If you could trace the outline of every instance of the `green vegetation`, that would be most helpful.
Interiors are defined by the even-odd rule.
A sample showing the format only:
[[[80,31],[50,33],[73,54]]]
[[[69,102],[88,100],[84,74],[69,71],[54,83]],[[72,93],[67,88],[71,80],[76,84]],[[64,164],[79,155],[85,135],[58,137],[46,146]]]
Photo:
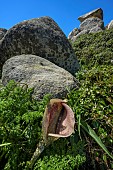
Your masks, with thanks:
[[[113,29],[110,30],[86,35],[82,35],[72,44],[81,66],[81,70],[76,74],[76,78],[80,81],[80,88],[76,90],[75,89],[67,94],[68,104],[71,107],[75,114],[76,125],[75,126],[75,133],[67,138],[60,138],[54,142],[44,150],[34,165],[34,170],[54,170],[52,169],[61,170],[94,170],[101,169],[99,170],[113,169],[113,160],[112,158],[113,152],[113,86]],[[12,80],[6,87],[2,87],[0,91],[0,170],[28,170],[28,164],[37,146],[37,143],[42,140],[41,122],[46,105],[50,98],[49,94],[40,101],[35,101],[32,97],[33,89],[28,89],[27,85],[20,86]]]
[[[72,44],[75,51],[76,56],[77,56],[80,63],[83,68],[83,66],[90,69],[92,66],[99,65],[113,65],[113,29],[112,29],[101,32],[86,34],[82,35]],[[112,59],[112,63],[111,61]]]
[[[0,91],[0,142],[1,144],[8,143],[12,143],[9,145],[7,145],[3,147],[0,147],[0,169],[4,168],[5,170],[9,170],[22,169],[25,165],[26,160],[30,159],[35,149],[37,143],[40,139],[41,135],[41,123],[42,117],[44,110],[44,108],[47,103],[46,98],[41,102],[34,101],[31,97],[32,89],[28,89],[26,85],[25,84],[22,88],[17,84],[15,82],[11,81],[9,84]]]
[[[80,165],[86,161],[85,153],[84,148],[84,142],[78,141],[76,141],[76,139],[74,135],[73,134],[70,138],[64,139],[66,138],[60,139],[55,142],[49,147],[47,148],[41,157],[37,162],[35,165],[34,170],[38,170],[38,169],[42,170],[46,169],[51,170],[55,169],[58,170],[73,170],[74,168],[78,169]]]
[[[104,149],[100,148],[98,144],[97,146],[97,140],[95,143],[94,139],[95,139],[94,135],[91,135],[91,130],[89,129],[90,131],[90,136],[94,137],[93,138],[89,137],[85,131],[84,132],[81,124],[79,128],[79,122],[85,121],[83,122],[85,122],[93,128],[96,133],[103,143],[112,154],[113,156],[112,146],[113,148],[113,66],[102,66],[102,64],[100,68],[100,66],[96,66],[89,70],[82,71],[77,74],[78,79],[80,80],[81,84],[80,88],[76,91],[75,90],[71,92],[68,96],[69,100],[69,104],[75,113],[77,119],[78,125],[78,130],[81,137],[81,139],[83,139],[87,141],[86,148],[88,156],[91,162],[89,169],[93,166],[96,170],[98,166],[99,169],[104,169],[111,168],[113,165],[113,159],[108,156],[107,155],[107,154],[103,152]],[[86,162],[86,169],[88,169],[87,166],[88,162]],[[86,124],[85,127],[86,129]]]
[[[36,148],[38,142],[42,140],[41,129],[41,123],[43,114],[46,106],[49,100],[49,96],[45,96],[43,100],[39,102],[32,99],[31,95],[34,89],[28,89],[26,85],[22,87],[12,81],[0,91],[0,141],[1,145],[0,150],[0,169],[8,170],[23,169],[28,169],[28,165],[27,162],[29,162]],[[61,169],[63,168],[65,162],[65,168],[72,169],[75,167],[79,167],[86,159],[85,155],[83,142],[79,141],[75,142],[71,138],[66,139],[61,139],[53,143],[49,148],[45,149],[44,153],[41,155],[40,159],[36,164],[35,169],[44,169],[42,168],[49,169],[53,169],[55,165]],[[58,161],[60,163],[57,165]]]

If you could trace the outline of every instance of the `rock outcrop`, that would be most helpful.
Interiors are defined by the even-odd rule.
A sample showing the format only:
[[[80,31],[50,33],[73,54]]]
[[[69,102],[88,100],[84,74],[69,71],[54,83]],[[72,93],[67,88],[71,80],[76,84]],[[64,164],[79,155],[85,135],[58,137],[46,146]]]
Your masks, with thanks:
[[[53,97],[57,97],[62,98],[66,96],[67,90],[71,89],[70,90],[77,87],[77,82],[75,78],[67,71],[62,68],[61,68],[47,60],[38,56],[32,55],[19,55],[21,56],[16,56],[11,58],[6,61],[3,67],[2,80],[2,82],[5,86],[10,80],[14,80],[21,83],[25,83],[28,84],[28,87],[34,88],[34,92],[33,95],[35,99],[41,99],[45,94],[49,94],[48,93],[53,95]]]
[[[103,31],[102,27],[101,29],[98,25],[96,26],[91,29],[90,29],[89,33],[94,33],[98,32]]]
[[[100,19],[96,17],[90,17],[92,18],[88,18],[81,23],[80,25],[80,29],[81,31],[85,30],[89,30],[89,31],[93,28],[97,26],[101,28],[102,29],[104,29],[104,22]]]
[[[54,20],[49,17],[43,17],[34,19],[24,21],[14,26],[10,29],[7,32],[2,40],[0,44],[0,67],[1,69],[3,65],[6,60],[14,56],[24,54],[32,54],[40,56],[67,70],[73,74],[79,69],[79,65],[74,52],[69,42],[64,34]]]
[[[107,27],[107,29],[109,29],[113,28],[113,20],[111,20]]]
[[[77,35],[80,31],[78,28],[74,28],[74,30],[71,30],[73,31],[69,33],[68,38],[68,39],[72,39],[72,37]]]
[[[90,18],[95,17],[100,19],[103,20],[103,10],[101,8],[97,8],[99,9],[96,9],[79,17],[78,19],[81,23],[82,22],[88,18]]]
[[[0,28],[0,40],[3,38],[7,31],[6,29],[2,28]]]
[[[77,34],[77,35],[72,37],[71,40],[73,42],[79,37],[84,34],[88,34],[89,32],[89,30],[83,30],[81,31]]]
[[[73,30],[72,31],[69,35],[68,38],[70,40],[73,42],[74,41],[79,37],[81,36],[79,35],[85,34],[97,32],[103,31],[105,28],[104,29],[103,14],[103,10],[100,8],[97,9],[92,11],[79,17],[78,19],[81,23],[79,27],[79,29],[76,28]],[[76,32],[76,36],[74,33],[75,32],[74,30],[77,30]]]

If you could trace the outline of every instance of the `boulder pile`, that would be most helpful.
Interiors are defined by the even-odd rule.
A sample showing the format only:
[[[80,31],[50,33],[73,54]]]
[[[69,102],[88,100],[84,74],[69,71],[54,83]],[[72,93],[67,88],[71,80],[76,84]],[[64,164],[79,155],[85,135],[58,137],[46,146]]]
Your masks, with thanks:
[[[79,28],[74,28],[70,34],[68,35],[68,39],[72,41],[73,42],[79,37],[83,34],[93,33],[103,31],[107,28],[108,29],[113,28],[113,20],[107,25],[109,26],[104,27],[103,14],[103,10],[101,8],[97,8],[99,9],[96,9],[79,17],[78,20],[81,22]]]
[[[52,18],[48,17],[40,17],[42,18],[37,18],[21,22],[11,28],[6,32],[4,34],[1,38],[0,45],[0,69],[2,73],[2,82],[5,86],[10,80],[14,80],[21,83],[27,83],[29,87],[34,87],[34,98],[38,99],[43,98],[44,95],[49,93],[56,97],[65,97],[67,90],[72,89],[77,87],[77,81],[73,75],[78,71],[79,65],[76,57],[72,47],[68,40],[63,32]]]
[[[0,42],[0,66],[2,67],[5,61],[10,58],[17,55],[26,54],[33,54],[44,58],[48,60],[65,69],[74,74],[78,69],[78,63],[76,57],[72,48],[65,35],[61,29],[59,27],[54,20],[49,17],[42,17],[33,19],[25,21],[24,21],[14,26],[10,29],[7,32]]]

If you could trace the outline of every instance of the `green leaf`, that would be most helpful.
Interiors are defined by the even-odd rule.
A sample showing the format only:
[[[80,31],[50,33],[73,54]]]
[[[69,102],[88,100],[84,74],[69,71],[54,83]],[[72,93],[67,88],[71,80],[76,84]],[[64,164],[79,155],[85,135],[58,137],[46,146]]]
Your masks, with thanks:
[[[113,157],[107,149],[105,145],[103,144],[101,140],[97,135],[93,129],[85,122],[81,121],[81,127],[94,139],[106,153],[108,156],[109,154],[109,158],[110,156],[113,160]]]
[[[0,147],[4,146],[11,145],[11,143],[3,143],[5,144],[0,144]]]
[[[80,128],[81,122],[81,115],[79,115],[81,114],[77,115],[78,121],[78,130],[80,138],[81,138]]]

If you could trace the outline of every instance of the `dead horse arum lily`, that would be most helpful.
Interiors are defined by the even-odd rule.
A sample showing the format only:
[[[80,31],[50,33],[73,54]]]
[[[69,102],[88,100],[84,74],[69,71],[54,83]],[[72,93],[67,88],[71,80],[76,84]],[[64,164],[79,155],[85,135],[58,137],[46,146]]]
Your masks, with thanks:
[[[74,131],[74,127],[75,123],[74,114],[72,110],[66,103],[67,103],[66,100],[56,99],[51,99],[47,106],[46,107],[44,114],[42,123],[43,141],[42,141],[38,144],[37,148],[32,157],[30,163],[30,168],[32,169],[34,165],[35,162],[43,151],[46,145],[47,146],[51,144],[51,143],[61,137],[67,137],[71,135]]]

